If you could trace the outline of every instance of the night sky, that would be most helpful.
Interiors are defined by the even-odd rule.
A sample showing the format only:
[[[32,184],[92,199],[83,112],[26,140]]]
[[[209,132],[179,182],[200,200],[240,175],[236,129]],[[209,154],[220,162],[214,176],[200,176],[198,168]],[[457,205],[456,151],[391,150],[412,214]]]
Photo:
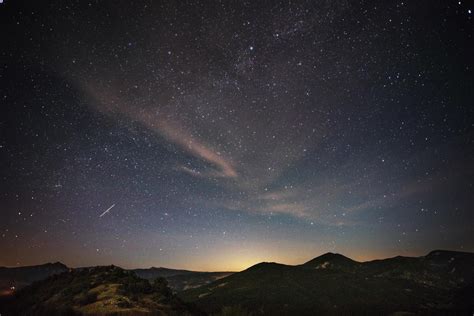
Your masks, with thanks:
[[[13,266],[59,261],[71,266],[113,264],[125,267],[161,266],[199,270],[240,270],[264,260],[296,265],[331,250],[361,261],[398,255],[423,255],[434,249],[474,250],[474,1],[329,1],[28,1],[4,0],[0,2],[0,80],[1,128],[0,265]]]

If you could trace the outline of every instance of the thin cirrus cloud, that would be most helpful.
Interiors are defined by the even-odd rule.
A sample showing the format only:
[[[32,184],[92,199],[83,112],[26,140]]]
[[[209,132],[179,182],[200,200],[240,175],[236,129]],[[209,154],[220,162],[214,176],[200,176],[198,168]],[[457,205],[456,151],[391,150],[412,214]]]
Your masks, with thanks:
[[[114,93],[106,89],[100,89],[95,88],[91,85],[85,85],[85,89],[92,98],[93,103],[98,111],[112,115],[118,115],[123,116],[130,120],[138,122],[147,128],[157,133],[169,141],[177,145],[183,150],[195,157],[200,159],[212,166],[211,170],[205,171],[196,170],[183,166],[175,168],[191,175],[201,177],[236,178],[238,175],[237,171],[230,159],[226,158],[222,154],[200,140],[187,131],[176,122],[173,122],[169,113],[161,112],[153,109],[139,108],[138,111],[127,105]]]
[[[216,169],[206,173],[210,176],[233,178],[237,177],[237,172],[230,160],[225,158],[209,146],[204,143],[170,121],[161,118],[157,118],[152,114],[141,112],[138,118],[140,122],[153,129],[157,129],[159,133],[172,142],[176,144],[194,156],[199,158],[216,167]]]

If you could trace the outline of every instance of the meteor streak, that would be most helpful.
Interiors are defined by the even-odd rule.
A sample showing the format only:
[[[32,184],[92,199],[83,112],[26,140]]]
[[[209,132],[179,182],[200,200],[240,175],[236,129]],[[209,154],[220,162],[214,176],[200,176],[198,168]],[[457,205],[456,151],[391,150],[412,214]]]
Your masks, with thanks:
[[[108,213],[115,205],[114,203],[112,206],[111,206],[100,215],[99,217],[102,217]]]

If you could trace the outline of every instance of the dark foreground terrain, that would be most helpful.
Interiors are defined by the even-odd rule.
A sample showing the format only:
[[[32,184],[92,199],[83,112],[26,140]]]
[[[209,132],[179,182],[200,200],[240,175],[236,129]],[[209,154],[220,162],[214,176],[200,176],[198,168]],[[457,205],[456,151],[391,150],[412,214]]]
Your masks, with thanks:
[[[258,315],[308,315],[373,314],[382,315],[439,314],[472,315],[474,311],[474,254],[449,251],[434,251],[423,257],[397,257],[360,263],[338,254],[328,253],[301,265],[293,266],[274,263],[261,263],[239,273],[196,273],[191,271],[166,269],[162,268],[126,270],[113,266],[64,270],[7,295],[0,300],[0,314],[5,315],[215,315],[229,316]],[[176,281],[180,290],[173,292],[165,278]],[[196,288],[192,287],[202,281],[206,284]],[[208,284],[210,278],[216,280]]]
[[[186,304],[175,295],[167,285],[167,281],[163,278],[157,278],[153,282],[137,277],[135,273],[113,266],[77,269],[51,276],[44,280],[35,282],[12,295],[3,297],[0,306],[0,315],[204,315],[190,304]]]
[[[141,278],[146,279],[152,282],[157,278],[162,277],[166,279],[170,288],[175,292],[179,292],[184,290],[198,287],[210,283],[233,273],[234,272],[203,272],[184,270],[151,267],[144,269],[135,269],[129,270]],[[73,270],[60,262],[32,266],[16,267],[9,268],[5,267],[0,267],[0,296],[8,295],[12,293],[12,289],[18,290],[36,281],[43,280],[50,276]],[[79,270],[84,268],[76,268]]]

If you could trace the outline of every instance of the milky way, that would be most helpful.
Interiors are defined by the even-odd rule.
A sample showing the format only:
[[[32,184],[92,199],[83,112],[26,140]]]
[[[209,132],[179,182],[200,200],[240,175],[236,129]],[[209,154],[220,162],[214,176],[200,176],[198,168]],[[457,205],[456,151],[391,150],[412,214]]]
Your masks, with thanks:
[[[260,261],[298,263],[327,251],[340,252],[359,260],[402,254],[418,256],[436,248],[474,251],[473,178],[474,26],[472,1],[389,1],[385,3],[337,1],[126,1],[50,1],[43,3],[7,0],[0,4],[0,22],[3,29],[0,72],[2,113],[1,164],[0,265],[21,265],[60,260],[72,266],[114,263],[126,267],[166,266],[202,270],[238,270]]]

